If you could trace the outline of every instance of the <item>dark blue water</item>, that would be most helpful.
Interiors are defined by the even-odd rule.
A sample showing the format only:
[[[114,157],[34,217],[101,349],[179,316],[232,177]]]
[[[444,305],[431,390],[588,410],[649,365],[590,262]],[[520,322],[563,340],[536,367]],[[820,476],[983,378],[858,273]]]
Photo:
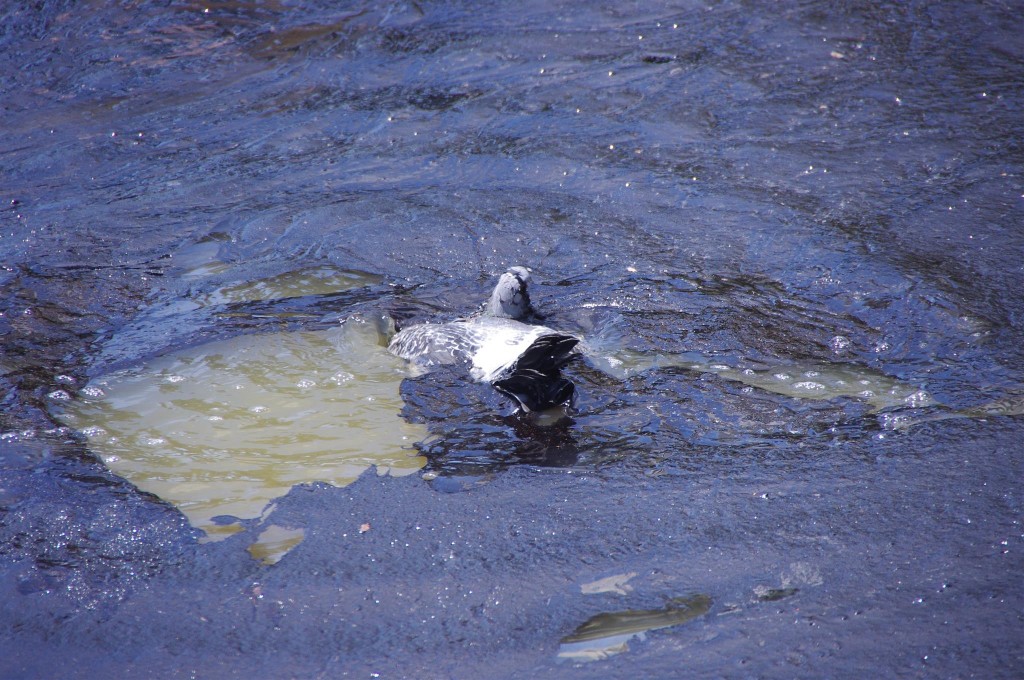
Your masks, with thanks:
[[[1024,394],[1024,53],[1020,8],[1011,3],[520,3],[142,3],[129,8],[46,3],[5,7],[0,33],[0,673],[5,677],[185,676],[576,677],[1015,677],[1024,672],[1021,417],[980,413],[976,407]],[[363,478],[352,487],[298,486],[274,510],[279,523],[304,527],[306,540],[272,568],[256,563],[245,550],[258,527],[216,544],[202,543],[179,512],[110,473],[82,438],[52,416],[56,391],[74,396],[92,376],[237,333],[321,329],[350,314],[389,313],[401,320],[456,317],[476,309],[497,274],[515,263],[534,268],[533,299],[548,325],[605,338],[642,356],[688,354],[740,368],[842,364],[925,389],[942,407],[912,410],[920,425],[896,431],[863,399],[799,400],[675,365],[618,379],[581,360],[567,370],[579,393],[569,419],[546,426],[513,415],[499,394],[447,371],[405,381],[405,417],[427,423],[434,435],[421,445],[437,480]],[[653,611],[695,593],[712,601],[706,615],[629,641],[629,650],[587,665],[557,659],[560,640],[603,611]],[[189,303],[224,287],[323,264],[382,277],[356,292],[201,307]],[[627,593],[584,594],[581,585],[633,572]]]

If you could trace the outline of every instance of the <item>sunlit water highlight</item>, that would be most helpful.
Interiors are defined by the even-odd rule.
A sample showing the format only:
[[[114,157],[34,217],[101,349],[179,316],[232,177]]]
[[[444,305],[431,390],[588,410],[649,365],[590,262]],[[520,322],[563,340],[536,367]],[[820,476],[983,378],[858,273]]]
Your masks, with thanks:
[[[412,446],[427,435],[425,427],[402,420],[399,387],[406,365],[378,344],[376,328],[354,319],[329,330],[240,336],[184,350],[92,381],[79,398],[67,402],[62,418],[88,436],[90,445],[113,472],[180,508],[193,525],[218,538],[236,531],[238,524],[213,519],[224,515],[241,519],[258,517],[269,501],[286,493],[295,484],[318,481],[344,486],[373,464],[382,473],[409,474],[425,464]]]

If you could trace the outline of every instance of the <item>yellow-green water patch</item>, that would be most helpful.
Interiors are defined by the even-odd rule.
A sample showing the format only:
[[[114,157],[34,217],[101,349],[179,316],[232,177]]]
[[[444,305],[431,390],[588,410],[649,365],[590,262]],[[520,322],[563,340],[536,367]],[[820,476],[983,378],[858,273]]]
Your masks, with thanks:
[[[594,351],[589,355],[597,367],[613,376],[623,379],[650,369],[676,367],[702,373],[714,373],[726,379],[770,392],[800,399],[827,400],[842,397],[852,398],[868,403],[875,410],[905,407],[921,408],[935,405],[935,401],[926,391],[873,370],[848,364],[784,364],[759,370],[734,368],[694,354],[658,354],[622,350],[618,351]]]
[[[293,529],[272,524],[263,529],[256,541],[248,549],[252,557],[268,565],[276,564],[289,551],[303,540],[305,531],[301,528]]]
[[[693,369],[715,373],[727,379],[786,396],[805,399],[825,400],[840,397],[854,398],[866,402],[876,410],[898,407],[918,407],[932,406],[934,402],[928,393],[914,386],[873,371],[852,366],[834,365],[790,365],[764,370],[736,369],[725,366],[711,364],[704,366],[694,366]]]
[[[648,610],[631,610],[608,612],[595,615],[583,623],[572,634],[562,638],[558,654],[559,658],[580,662],[597,661],[628,650],[628,642],[634,638],[642,638],[646,631],[669,627],[685,623],[708,612],[713,602],[708,595],[698,594],[689,597],[673,599],[664,609]]]
[[[315,267],[286,272],[279,275],[254,281],[246,281],[225,285],[199,297],[196,301],[203,306],[212,305],[282,299],[314,295],[327,295],[361,287],[377,284],[383,279],[379,276],[361,272],[342,269],[329,265]]]
[[[377,329],[354,319],[329,330],[240,336],[184,350],[93,380],[78,398],[65,403],[61,418],[87,435],[90,446],[113,472],[180,508],[192,524],[216,539],[239,530],[238,524],[213,519],[225,515],[243,519],[258,517],[269,501],[284,494],[295,484],[318,481],[345,486],[370,466],[398,475],[415,472],[425,463],[412,446],[427,436],[426,428],[402,420],[399,387],[407,366],[378,343]]]

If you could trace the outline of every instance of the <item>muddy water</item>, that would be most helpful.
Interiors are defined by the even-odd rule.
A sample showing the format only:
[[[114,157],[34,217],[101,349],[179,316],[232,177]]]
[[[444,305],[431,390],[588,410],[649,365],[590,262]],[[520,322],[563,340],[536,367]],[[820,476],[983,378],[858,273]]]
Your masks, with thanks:
[[[674,676],[1020,676],[1022,395],[1024,388],[1022,77],[1018,11],[1010,5],[751,3],[463,4],[206,3],[66,6],[56,2],[13,7],[0,28],[0,454],[0,675],[6,677],[364,675],[399,677]],[[268,472],[227,445],[214,448],[223,387],[258,384],[295,406],[283,418],[333,429],[350,385],[329,382],[343,368],[346,319],[451,320],[476,310],[497,273],[516,263],[534,268],[533,300],[546,325],[580,335],[601,352],[567,366],[578,399],[562,418],[524,419],[496,392],[450,369],[389,382],[390,409],[353,438],[415,439],[425,470],[403,476],[310,474],[324,463],[281,452]],[[189,450],[229,452],[215,464],[226,486],[251,473],[259,502],[190,516],[189,503],[117,469],[98,431],[69,426],[58,414],[105,407],[94,389],[103,381],[185,418]],[[626,612],[654,622],[596,661],[560,659],[561,644],[589,621],[611,621]],[[185,484],[209,462],[180,466],[181,450],[152,444]],[[211,543],[197,527],[223,514],[235,533]],[[234,406],[238,424],[260,422],[252,388]],[[194,380],[160,384],[172,365],[192,361]],[[626,573],[629,583],[593,594],[581,588]],[[708,611],[687,619],[676,605],[696,597]],[[121,400],[104,417],[139,417]]]
[[[380,473],[409,474],[424,465],[413,446],[428,435],[427,429],[402,421],[399,385],[406,372],[402,361],[388,354],[378,341],[376,329],[354,319],[334,330],[248,335],[210,343],[159,358],[136,369],[128,369],[91,381],[61,415],[63,422],[89,436],[89,445],[114,473],[180,508],[194,526],[218,536],[239,528],[232,518],[257,518],[273,499],[284,494],[295,484],[322,481],[344,486],[373,464]]]

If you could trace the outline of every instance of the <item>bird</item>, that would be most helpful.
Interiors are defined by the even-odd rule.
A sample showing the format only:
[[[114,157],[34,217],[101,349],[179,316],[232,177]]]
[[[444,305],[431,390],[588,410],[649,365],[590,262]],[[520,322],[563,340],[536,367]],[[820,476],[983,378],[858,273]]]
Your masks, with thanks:
[[[422,323],[402,329],[391,340],[388,348],[391,353],[422,367],[457,364],[468,364],[470,376],[475,380],[491,384],[500,392],[512,398],[524,412],[540,411],[571,403],[575,389],[573,383],[561,375],[561,369],[576,356],[577,337],[525,321],[533,312],[528,290],[531,273],[527,267],[513,266],[501,275],[490,297],[479,314],[446,323]]]

